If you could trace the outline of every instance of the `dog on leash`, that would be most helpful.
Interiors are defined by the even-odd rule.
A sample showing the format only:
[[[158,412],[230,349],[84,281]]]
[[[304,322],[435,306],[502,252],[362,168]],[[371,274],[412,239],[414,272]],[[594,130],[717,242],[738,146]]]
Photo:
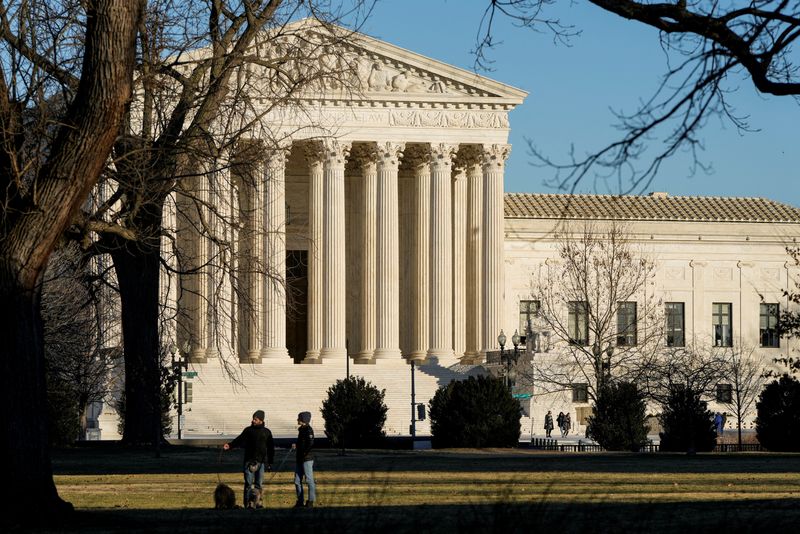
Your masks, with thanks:
[[[249,490],[247,502],[245,504],[246,509],[254,509],[262,507],[261,502],[262,495],[261,490],[253,486]]]
[[[232,509],[237,508],[236,503],[235,492],[227,485],[219,482],[214,492],[215,509]]]

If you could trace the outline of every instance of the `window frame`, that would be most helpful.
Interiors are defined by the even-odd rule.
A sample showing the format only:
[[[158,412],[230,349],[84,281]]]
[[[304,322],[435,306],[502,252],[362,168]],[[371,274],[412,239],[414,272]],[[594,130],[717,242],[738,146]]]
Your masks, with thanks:
[[[666,320],[665,336],[666,346],[671,347],[685,347],[686,338],[685,331],[685,302],[673,301],[675,302],[665,302],[665,322]],[[680,342],[675,342],[676,332],[680,332]],[[680,314],[675,313],[670,310],[676,310],[678,305],[680,306]],[[680,327],[676,328],[676,320],[679,316],[680,322]]]
[[[716,385],[715,398],[715,402],[723,404],[730,404],[733,400],[733,393],[732,384],[728,383],[717,383]]]
[[[567,325],[570,345],[589,346],[589,303],[586,301],[568,301],[568,321]],[[583,318],[583,328],[581,333],[581,318]],[[583,333],[583,337],[578,336]]]
[[[527,331],[527,321],[530,320],[533,325],[533,319],[539,315],[541,308],[541,301],[537,299],[528,299],[526,300],[519,300],[518,307],[518,314],[520,327],[518,331],[522,339],[523,345],[526,341]],[[535,303],[535,310],[531,310],[531,305]],[[523,305],[526,308],[523,310]]]
[[[780,307],[779,303],[760,303],[759,312],[759,344],[761,348],[780,348],[780,335],[777,329],[780,313]],[[769,312],[774,308],[774,313]],[[770,328],[771,321],[773,323]]]
[[[718,347],[733,347],[733,304],[729,302],[712,302],[712,336],[713,346]],[[727,316],[727,325],[723,323]],[[723,312],[727,307],[727,314]],[[727,336],[724,334],[727,327]],[[719,309],[716,307],[724,307]],[[719,318],[719,323],[716,322]]]
[[[638,325],[638,306],[636,301],[621,301],[617,303],[617,326],[616,345],[622,347],[633,347],[638,345],[638,337],[637,333]],[[630,318],[632,315],[632,320],[625,320]],[[627,311],[623,312],[626,307]]]
[[[572,403],[589,403],[588,388],[588,383],[571,383],[572,399]]]

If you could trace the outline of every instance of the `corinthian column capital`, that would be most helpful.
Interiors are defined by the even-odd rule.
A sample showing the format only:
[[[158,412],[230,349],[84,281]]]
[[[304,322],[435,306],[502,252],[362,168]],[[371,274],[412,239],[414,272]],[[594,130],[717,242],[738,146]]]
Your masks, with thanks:
[[[507,144],[482,145],[482,162],[484,169],[488,171],[495,170],[502,171],[504,168],[505,162],[510,154],[511,149],[511,145]]]
[[[270,174],[275,174],[284,175],[286,167],[291,150],[291,146],[285,147],[276,147],[269,150],[269,154],[267,158],[267,164]]]
[[[448,171],[452,168],[453,159],[458,149],[459,145],[446,143],[435,143],[430,145],[431,167],[434,172],[439,170],[444,171]]]
[[[395,171],[399,168],[400,158],[402,157],[405,147],[405,143],[399,142],[379,142],[376,147],[378,158],[378,164],[386,169]]]
[[[343,170],[351,149],[351,143],[334,139],[326,139],[322,142],[324,153],[324,163],[332,169],[339,169]]]

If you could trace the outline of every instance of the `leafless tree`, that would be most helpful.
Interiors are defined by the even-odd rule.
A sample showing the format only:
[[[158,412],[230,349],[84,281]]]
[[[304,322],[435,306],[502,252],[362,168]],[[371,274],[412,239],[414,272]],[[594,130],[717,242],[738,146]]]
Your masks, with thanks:
[[[79,419],[80,435],[71,438],[86,439],[87,427],[87,413],[91,403],[108,401],[122,358],[121,346],[112,343],[108,336],[118,329],[119,310],[114,307],[115,300],[104,295],[103,286],[98,287],[90,267],[85,264],[83,255],[74,243],[67,242],[52,255],[43,281],[42,310],[44,329],[45,354],[49,377],[67,391],[62,392],[75,401],[77,410],[74,416]],[[65,413],[63,417],[71,416]]]
[[[566,162],[558,162],[543,153],[529,140],[530,153],[537,163],[552,167],[556,172],[548,185],[572,192],[585,178],[609,181],[622,193],[645,190],[655,177],[664,161],[679,152],[691,152],[697,169],[707,169],[699,157],[702,146],[701,130],[711,117],[717,117],[741,131],[751,131],[746,113],[738,113],[729,102],[729,94],[739,89],[740,80],[749,79],[755,89],[763,94],[796,97],[800,94],[800,72],[796,61],[797,41],[800,36],[800,5],[797,1],[774,0],[752,0],[744,3],[704,0],[664,2],[621,0],[589,0],[598,8],[655,29],[668,61],[659,88],[634,111],[615,113],[622,136],[601,149],[582,155],[572,153]],[[522,26],[553,33],[555,39],[567,40],[578,32],[575,28],[546,15],[556,0],[489,0],[479,35],[476,52],[480,63],[485,63],[486,50],[492,46],[492,22],[499,16],[508,16]]]
[[[126,0],[90,0],[82,2],[30,2],[21,0],[0,3],[0,42],[3,60],[0,70],[0,296],[0,328],[2,372],[0,431],[0,451],[6,483],[15,489],[3,500],[3,521],[55,517],[73,508],[59,498],[53,481],[47,437],[43,328],[40,310],[42,279],[49,258],[61,235],[101,174],[118,132],[125,105],[131,98],[137,24],[145,2]],[[29,30],[40,30],[43,20],[74,20],[71,31],[53,33],[41,32],[31,39]],[[66,80],[57,66],[69,69],[72,75]],[[61,50],[69,49],[63,64]],[[46,112],[59,107],[64,112]]]
[[[168,337],[190,338],[187,332],[163,329],[163,318],[174,318],[180,311],[163,307],[166,288],[160,285],[161,269],[179,276],[178,299],[198,294],[197,281],[213,271],[230,281],[235,297],[244,298],[245,292],[236,290],[251,276],[266,276],[275,284],[283,284],[283,275],[271,272],[263,262],[234,262],[238,237],[252,229],[242,224],[236,200],[217,193],[248,188],[255,190],[265,175],[252,172],[258,161],[254,156],[243,158],[242,147],[256,137],[262,143],[249,152],[262,157],[283,144],[287,133],[266,117],[281,106],[302,114],[302,97],[331,85],[344,92],[351,90],[344,82],[351,78],[353,66],[336,57],[336,48],[349,38],[331,23],[352,12],[324,1],[310,2],[300,0],[184,2],[165,0],[151,3],[145,22],[140,26],[141,64],[137,71],[136,99],[129,109],[98,199],[73,228],[91,254],[111,254],[120,291],[125,359],[126,424],[123,440],[134,443],[161,442],[159,396],[159,347],[175,342]],[[191,246],[182,246],[171,229],[162,227],[166,211],[173,211],[184,232],[210,244],[212,252],[204,256]],[[316,20],[312,28],[290,24],[302,13]],[[230,361],[220,360],[232,377],[236,371]],[[217,300],[208,303],[215,313],[224,309]],[[212,298],[225,298],[218,286]],[[360,10],[363,2],[353,1],[352,10]],[[219,343],[231,340],[219,334]]]
[[[636,382],[660,348],[663,337],[663,312],[652,287],[656,265],[646,250],[635,242],[624,225],[614,222],[605,225],[587,223],[579,232],[574,232],[565,222],[563,231],[556,236],[558,260],[545,262],[534,284],[533,294],[540,299],[536,329],[549,331],[553,348],[550,353],[534,359],[534,382],[549,391],[565,390],[577,383],[588,383],[588,397],[595,400],[604,382],[612,379]]]
[[[722,402],[731,409],[736,417],[737,422],[738,446],[740,451],[742,446],[742,421],[751,409],[758,398],[766,383],[767,379],[764,374],[763,362],[754,354],[754,350],[732,350],[726,360],[725,378],[731,382],[731,396],[729,400]]]
[[[666,403],[671,391],[677,386],[697,393],[707,398],[714,396],[715,386],[725,377],[729,362],[726,352],[717,348],[691,345],[681,347],[666,347],[658,351],[643,370],[638,383],[650,399],[662,405]]]

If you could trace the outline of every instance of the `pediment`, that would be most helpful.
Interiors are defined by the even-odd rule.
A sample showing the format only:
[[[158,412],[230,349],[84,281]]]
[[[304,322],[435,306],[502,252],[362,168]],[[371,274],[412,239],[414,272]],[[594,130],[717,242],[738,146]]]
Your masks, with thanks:
[[[341,78],[323,76],[310,86],[314,89],[304,95],[318,99],[434,103],[476,104],[509,109],[521,103],[527,95],[525,91],[460,68],[424,56],[372,37],[337,26],[327,25],[323,28],[317,21],[306,19],[293,23],[282,29],[287,45],[277,45],[273,36],[265,35],[264,50],[259,50],[258,55],[267,58],[276,58],[294,48],[299,65],[288,70],[301,74],[323,70],[342,73]]]

